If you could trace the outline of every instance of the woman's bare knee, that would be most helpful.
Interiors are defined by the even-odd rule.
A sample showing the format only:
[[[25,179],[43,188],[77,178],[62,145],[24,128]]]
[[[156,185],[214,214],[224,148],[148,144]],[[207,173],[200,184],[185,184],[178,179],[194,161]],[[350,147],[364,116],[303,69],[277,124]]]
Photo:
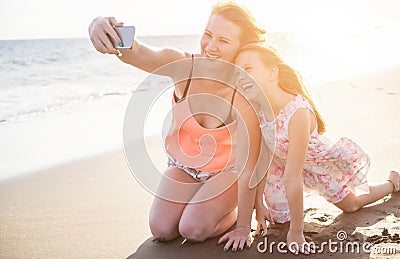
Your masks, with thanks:
[[[181,236],[191,241],[197,242],[201,242],[205,240],[210,237],[210,232],[208,228],[204,226],[199,222],[198,223],[194,222],[180,222],[179,227],[179,232]]]
[[[149,219],[149,223],[150,229],[155,239],[162,241],[168,241],[174,239],[179,236],[178,227],[179,220],[181,216],[181,213],[184,207],[182,207],[177,204],[171,203],[160,199],[156,197],[153,202],[152,206],[150,210]]]
[[[174,226],[170,224],[164,224],[162,221],[158,220],[150,219],[149,225],[152,234],[155,239],[161,241],[169,241],[174,239],[180,236],[176,225]]]

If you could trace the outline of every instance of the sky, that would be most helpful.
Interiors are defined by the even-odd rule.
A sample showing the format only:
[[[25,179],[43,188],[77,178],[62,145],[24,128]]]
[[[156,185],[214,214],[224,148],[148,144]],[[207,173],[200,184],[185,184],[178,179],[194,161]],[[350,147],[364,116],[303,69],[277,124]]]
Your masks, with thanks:
[[[88,37],[87,29],[90,22],[97,16],[114,16],[127,25],[134,25],[137,29],[137,34],[144,36],[154,35],[201,34],[212,6],[217,0],[203,0],[199,1],[171,0],[166,1],[158,0],[115,0],[111,1],[101,0],[22,0],[12,1],[0,0],[0,39],[30,39]],[[385,25],[396,25],[400,27],[400,0],[337,0],[333,1],[323,0],[243,0],[238,2],[247,7],[261,24],[269,31],[284,30],[302,30],[311,32],[348,33],[362,29]]]

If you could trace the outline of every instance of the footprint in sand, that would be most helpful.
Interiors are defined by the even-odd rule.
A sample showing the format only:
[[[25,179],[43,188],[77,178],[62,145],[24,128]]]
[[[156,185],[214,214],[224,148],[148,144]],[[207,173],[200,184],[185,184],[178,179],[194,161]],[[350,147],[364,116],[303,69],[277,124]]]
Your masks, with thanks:
[[[323,214],[325,215],[317,218],[316,219],[322,222],[327,222],[329,220],[330,216],[331,215]]]
[[[380,87],[376,88],[375,89],[375,90],[380,91],[386,90],[384,88]],[[385,94],[392,95],[397,95],[397,93],[395,92],[388,92]]]
[[[320,232],[312,231],[304,231],[304,234],[307,235],[312,235],[317,234]]]
[[[329,224],[333,222],[333,218],[335,218],[331,215],[326,213],[316,212],[313,212],[309,213],[308,217],[310,220],[315,222],[316,221],[320,223]]]
[[[387,243],[400,243],[400,237],[398,233],[396,233],[392,235],[389,233],[388,229],[384,228],[381,234],[382,235],[374,235],[367,238],[366,241],[372,243],[372,244]]]

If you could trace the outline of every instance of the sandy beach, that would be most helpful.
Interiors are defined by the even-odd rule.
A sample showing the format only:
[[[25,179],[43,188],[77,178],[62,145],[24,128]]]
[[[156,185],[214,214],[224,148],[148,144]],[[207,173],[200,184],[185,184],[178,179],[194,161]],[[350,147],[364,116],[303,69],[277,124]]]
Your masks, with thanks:
[[[45,160],[55,159],[56,163],[40,165],[46,169],[30,170],[21,152],[21,165],[26,173],[0,181],[0,258],[217,258],[277,258],[306,258],[287,254],[259,252],[256,245],[264,239],[256,238],[251,248],[240,252],[223,252],[223,247],[216,245],[217,237],[198,244],[187,242],[182,245],[182,238],[166,243],[153,242],[148,225],[148,214],[153,196],[136,181],[127,164],[122,147],[122,122],[127,102],[126,98],[112,110],[91,108],[86,117],[72,115],[67,123],[71,130],[78,128],[77,133],[90,126],[86,145],[92,146],[103,141],[104,136],[111,136],[113,143],[99,149],[109,148],[110,152],[89,156],[90,152],[82,152],[81,158],[62,162],[64,157],[70,157],[74,150],[85,149],[78,146],[61,147],[57,140],[61,136],[51,132],[41,135],[39,130],[30,132],[29,138],[16,138],[17,131],[23,134],[28,122],[2,126],[0,141],[12,151],[2,150],[2,163],[7,164],[1,170],[8,170],[19,163],[15,155],[25,147],[32,150],[32,145],[40,146],[39,135],[48,141],[42,145],[58,145],[60,152],[54,147],[39,159]],[[372,162],[368,177],[369,181],[385,181],[390,169],[400,169],[400,121],[398,114],[400,107],[400,66],[375,71],[363,76],[323,84],[314,87],[319,96],[317,103],[322,105],[321,111],[327,120],[328,136],[333,139],[343,136],[353,139],[370,155]],[[346,241],[375,243],[384,247],[395,247],[396,254],[372,254],[370,258],[400,258],[400,242],[395,235],[400,233],[400,194],[386,197],[374,205],[354,213],[344,214],[332,205],[320,199],[310,199],[306,213],[305,235],[319,244],[330,239],[337,241],[337,231],[345,231],[347,235]],[[268,233],[268,242],[284,241],[288,224],[272,226]],[[369,258],[369,253],[340,253],[343,258]],[[340,255],[325,251],[307,258],[336,258]],[[91,115],[102,112],[104,116],[100,118]],[[60,158],[54,155],[63,151],[64,156]],[[77,138],[70,135],[70,142]],[[154,150],[158,145],[150,145]]]

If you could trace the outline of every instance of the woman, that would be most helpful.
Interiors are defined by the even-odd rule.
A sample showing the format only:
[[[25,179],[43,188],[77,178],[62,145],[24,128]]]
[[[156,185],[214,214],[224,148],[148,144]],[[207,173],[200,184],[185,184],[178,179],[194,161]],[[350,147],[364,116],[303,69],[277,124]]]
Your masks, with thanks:
[[[167,180],[162,179],[150,212],[150,228],[155,238],[161,241],[171,240],[180,236],[193,241],[200,241],[217,236],[228,230],[237,221],[236,228],[224,236],[220,241],[227,241],[223,251],[227,251],[232,245],[232,250],[243,249],[244,245],[250,246],[250,226],[256,190],[249,188],[249,180],[254,170],[259,154],[261,139],[258,118],[247,101],[234,89],[216,81],[202,79],[190,80],[195,73],[213,72],[218,65],[214,60],[220,60],[232,63],[240,47],[251,42],[260,42],[265,31],[260,28],[247,10],[237,4],[229,2],[215,5],[212,11],[200,42],[201,54],[192,55],[173,48],[157,48],[143,44],[135,39],[132,49],[121,50],[120,60],[150,73],[172,62],[188,59],[182,70],[191,75],[187,81],[179,81],[173,71],[163,70],[162,74],[170,76],[176,82],[173,100],[173,125],[178,123],[180,127],[171,127],[166,140],[166,148],[169,158],[169,168],[163,173],[166,177],[181,183],[191,184],[184,193],[172,188]],[[90,38],[95,48],[102,53],[117,54],[118,52],[112,45],[107,34],[117,42],[121,41],[112,27],[122,25],[113,18],[99,17],[94,20],[89,28]],[[216,97],[221,102],[205,102],[199,95]],[[165,196],[171,197],[171,193],[178,195],[180,202],[175,202],[171,199],[164,199]],[[209,146],[214,149],[208,156],[201,148]],[[200,159],[190,159],[197,154],[208,163],[195,163]],[[223,190],[214,197],[210,198],[210,193],[215,193],[216,189]],[[209,143],[204,136],[211,136]],[[239,172],[242,176],[237,180]],[[233,79],[235,74],[229,74]]]

